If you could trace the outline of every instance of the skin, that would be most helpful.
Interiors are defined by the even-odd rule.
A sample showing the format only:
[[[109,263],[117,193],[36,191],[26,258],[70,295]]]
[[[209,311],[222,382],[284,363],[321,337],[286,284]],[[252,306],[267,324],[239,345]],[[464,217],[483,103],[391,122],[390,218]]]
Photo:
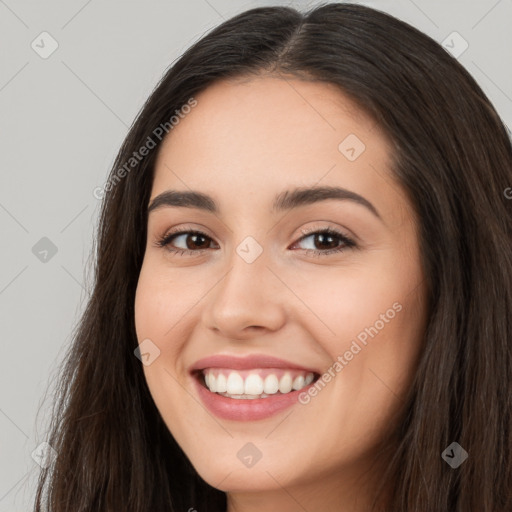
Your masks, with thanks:
[[[160,349],[160,356],[143,369],[151,394],[169,429],[205,482],[228,493],[228,512],[321,510],[349,512],[367,510],[378,480],[368,476],[380,439],[391,425],[410,387],[421,349],[426,319],[426,290],[421,266],[415,215],[405,193],[390,175],[391,145],[379,128],[333,85],[275,76],[262,76],[216,83],[196,97],[198,105],[171,130],[159,152],[150,200],[166,190],[197,190],[212,196],[221,209],[219,214],[183,207],[163,207],[149,213],[147,245],[135,299],[135,317],[138,342],[148,338]],[[403,307],[338,373],[306,405],[298,404],[270,418],[251,422],[229,421],[215,417],[201,404],[188,369],[199,358],[215,354],[266,354],[325,371],[346,352],[361,331],[376,323],[395,302]],[[314,185],[343,187],[363,196],[374,205],[381,218],[354,201],[330,199],[276,214],[270,210],[275,195],[285,190]],[[207,248],[197,255],[178,255],[155,245],[158,238],[175,228],[202,230],[210,238],[195,245],[192,236],[178,236],[171,242],[175,248]],[[336,238],[327,247],[310,235],[303,235],[301,228],[321,230],[331,227],[355,240],[357,247],[330,254],[313,255],[307,249],[323,251],[344,244]],[[250,235],[262,246],[263,253],[250,265],[236,253],[237,246]],[[337,147],[350,134],[355,134],[367,148],[352,162]],[[247,469],[236,454],[249,441],[263,454],[255,465]],[[201,503],[190,504],[200,511]]]

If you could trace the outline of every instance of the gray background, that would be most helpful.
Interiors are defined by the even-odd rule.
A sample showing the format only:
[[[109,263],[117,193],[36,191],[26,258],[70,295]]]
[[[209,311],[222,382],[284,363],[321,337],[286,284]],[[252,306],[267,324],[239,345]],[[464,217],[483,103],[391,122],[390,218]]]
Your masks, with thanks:
[[[1,238],[0,293],[1,350],[0,393],[0,512],[30,511],[39,467],[31,455],[44,440],[50,402],[43,397],[71,340],[71,332],[85,306],[89,288],[92,239],[100,205],[92,190],[104,183],[118,149],[134,117],[168,65],[207,30],[245,9],[265,5],[293,5],[301,9],[319,2],[206,0],[172,1],[113,0],[107,3],[99,0],[48,1],[0,0],[0,170],[0,216]],[[510,28],[512,0],[446,1],[408,0],[377,0],[360,3],[381,9],[409,22],[441,43],[456,30],[470,46],[458,58],[480,84],[508,126],[512,128],[512,36]],[[33,41],[40,51],[51,49],[49,36],[39,36],[45,30],[60,46],[45,60],[31,46]],[[57,250],[56,254],[40,252],[48,248],[42,237],[47,237]],[[452,46],[459,51],[463,42],[455,39]]]

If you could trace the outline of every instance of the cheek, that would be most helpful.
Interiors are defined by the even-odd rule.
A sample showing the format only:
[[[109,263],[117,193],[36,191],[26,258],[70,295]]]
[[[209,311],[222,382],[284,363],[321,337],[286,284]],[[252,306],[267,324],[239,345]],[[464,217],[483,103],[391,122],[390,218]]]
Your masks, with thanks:
[[[139,344],[146,343],[148,339],[158,348],[159,354],[151,364],[143,366],[144,375],[150,392],[154,402],[169,430],[180,439],[182,432],[195,426],[187,420],[194,417],[188,409],[194,406],[188,403],[181,384],[183,369],[180,365],[180,355],[183,349],[183,344],[180,340],[186,339],[184,334],[179,332],[183,325],[180,321],[191,307],[181,294],[173,293],[173,283],[166,277],[146,263],[141,270],[137,287],[135,299],[135,324],[137,337]]]
[[[135,322],[137,335],[139,342],[146,338],[154,338],[160,340],[176,339],[176,343],[167,343],[159,349],[166,350],[176,348],[181,338],[178,334],[182,328],[185,319],[193,306],[200,298],[200,283],[192,275],[190,280],[181,276],[178,280],[170,271],[165,271],[151,261],[145,260],[140,273],[135,298]]]
[[[312,333],[332,361],[326,380],[326,385],[336,396],[335,401],[345,406],[334,413],[333,424],[350,424],[354,431],[361,429],[361,421],[381,427],[400,404],[409,387],[421,348],[425,322],[425,313],[421,293],[421,273],[417,267],[405,262],[401,265],[380,259],[379,264],[368,265],[363,268],[340,269],[338,277],[332,268],[322,276],[319,272],[313,281],[303,281],[296,295],[306,298],[308,308],[318,314],[303,317],[303,326]]]
[[[137,338],[139,345],[144,344],[153,355],[150,364],[143,366],[143,371],[151,393],[158,407],[178,396],[175,378],[180,369],[176,365],[180,360],[179,355],[182,349],[179,332],[181,326],[179,321],[186,313],[184,301],[177,294],[172,292],[172,283],[146,262],[141,269],[135,297],[135,325]]]
[[[326,345],[327,351],[333,358],[348,349],[352,340],[359,336],[364,342],[366,330],[376,324],[379,331],[384,331],[402,315],[396,310],[401,309],[411,287],[409,279],[399,275],[395,271],[381,265],[379,267],[322,269],[295,283],[294,291],[301,300],[301,304],[297,303],[300,308],[306,307],[304,319],[309,319],[307,327],[319,342]]]

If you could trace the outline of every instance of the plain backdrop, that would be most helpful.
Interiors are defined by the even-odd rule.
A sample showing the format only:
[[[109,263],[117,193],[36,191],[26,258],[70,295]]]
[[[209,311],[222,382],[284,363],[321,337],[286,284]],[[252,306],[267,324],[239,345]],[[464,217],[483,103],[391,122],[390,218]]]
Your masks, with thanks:
[[[0,0],[0,226],[1,230],[0,301],[1,348],[0,391],[0,512],[29,512],[32,508],[35,484],[40,467],[32,455],[45,439],[50,403],[42,399],[71,340],[72,329],[76,325],[88,296],[87,268],[100,205],[92,191],[103,184],[130,124],[163,73],[182,52],[211,28],[243,10],[264,5],[291,5],[303,10],[320,2],[292,1],[192,0],[187,1],[97,0]],[[439,1],[425,0],[379,0],[358,2],[387,12],[412,24],[439,42],[449,41],[458,58],[483,88],[508,126],[512,126],[512,0]]]

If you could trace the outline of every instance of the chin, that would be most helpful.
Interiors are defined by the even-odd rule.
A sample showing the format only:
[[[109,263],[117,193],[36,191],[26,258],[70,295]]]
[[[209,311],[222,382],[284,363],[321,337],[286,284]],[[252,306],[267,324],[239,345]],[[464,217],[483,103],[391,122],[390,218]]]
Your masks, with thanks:
[[[283,478],[277,477],[278,471],[267,467],[256,467],[248,468],[235,464],[231,464],[220,467],[212,468],[201,464],[194,467],[203,480],[213,487],[225,492],[258,492],[276,489],[280,489],[282,485],[287,485]],[[277,484],[276,478],[280,482]],[[289,479],[289,473],[286,473]]]

